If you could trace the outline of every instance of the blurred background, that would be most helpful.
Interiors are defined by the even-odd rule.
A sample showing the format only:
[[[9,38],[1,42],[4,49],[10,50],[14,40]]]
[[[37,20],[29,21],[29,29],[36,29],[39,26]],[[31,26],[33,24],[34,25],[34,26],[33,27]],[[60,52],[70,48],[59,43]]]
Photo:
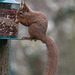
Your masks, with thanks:
[[[59,57],[58,60],[58,65],[57,74],[55,75],[75,75],[75,0],[26,0],[26,4],[32,8],[34,10],[40,11],[44,12],[48,19],[48,24],[47,35],[53,40],[54,40],[57,46],[58,50]],[[44,70],[46,62],[47,56],[47,52],[45,44],[41,43],[43,42],[37,41],[38,42],[27,40],[13,40],[11,41],[12,47],[11,45],[12,51],[12,62],[11,66],[12,68],[12,73],[14,73],[14,75],[43,75]],[[29,36],[27,27],[23,26],[24,25],[19,24],[18,37],[20,38],[24,36]],[[19,1],[20,3],[20,0],[16,0]]]

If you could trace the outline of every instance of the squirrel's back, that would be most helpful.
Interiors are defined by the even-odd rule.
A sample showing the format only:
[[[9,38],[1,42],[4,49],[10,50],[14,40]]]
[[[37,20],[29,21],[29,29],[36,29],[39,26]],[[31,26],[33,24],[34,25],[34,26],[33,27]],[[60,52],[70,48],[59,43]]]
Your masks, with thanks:
[[[48,23],[48,21],[44,13],[43,13],[39,11],[32,11],[31,18],[31,19],[33,23],[37,23],[37,25],[42,24],[43,25],[47,25]]]

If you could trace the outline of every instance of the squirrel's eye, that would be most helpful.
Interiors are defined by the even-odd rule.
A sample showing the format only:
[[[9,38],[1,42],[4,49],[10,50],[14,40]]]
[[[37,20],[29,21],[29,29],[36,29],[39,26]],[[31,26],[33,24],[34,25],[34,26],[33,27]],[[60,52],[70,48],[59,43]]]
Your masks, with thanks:
[[[23,11],[20,11],[19,14],[23,14]]]

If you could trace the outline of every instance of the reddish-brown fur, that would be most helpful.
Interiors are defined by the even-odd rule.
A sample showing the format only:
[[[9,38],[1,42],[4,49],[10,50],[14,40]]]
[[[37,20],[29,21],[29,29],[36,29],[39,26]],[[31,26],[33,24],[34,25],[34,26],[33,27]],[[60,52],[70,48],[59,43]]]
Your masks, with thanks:
[[[29,30],[30,37],[23,37],[23,39],[38,39],[42,41],[42,42],[46,44],[48,51],[48,60],[46,70],[44,75],[55,75],[56,71],[57,63],[57,51],[55,43],[48,37],[47,37],[46,33],[48,22],[46,17],[42,12],[38,11],[35,11],[31,10],[25,3],[23,4],[22,4],[20,8],[18,10],[16,14],[16,18],[15,22],[18,23],[19,22],[25,26],[29,27],[28,28],[28,32]]]

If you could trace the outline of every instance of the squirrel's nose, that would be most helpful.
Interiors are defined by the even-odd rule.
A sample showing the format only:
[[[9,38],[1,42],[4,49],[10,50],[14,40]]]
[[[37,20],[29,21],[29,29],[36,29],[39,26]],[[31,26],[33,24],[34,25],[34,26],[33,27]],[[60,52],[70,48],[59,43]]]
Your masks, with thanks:
[[[17,19],[16,18],[15,23],[19,23],[19,20]]]

